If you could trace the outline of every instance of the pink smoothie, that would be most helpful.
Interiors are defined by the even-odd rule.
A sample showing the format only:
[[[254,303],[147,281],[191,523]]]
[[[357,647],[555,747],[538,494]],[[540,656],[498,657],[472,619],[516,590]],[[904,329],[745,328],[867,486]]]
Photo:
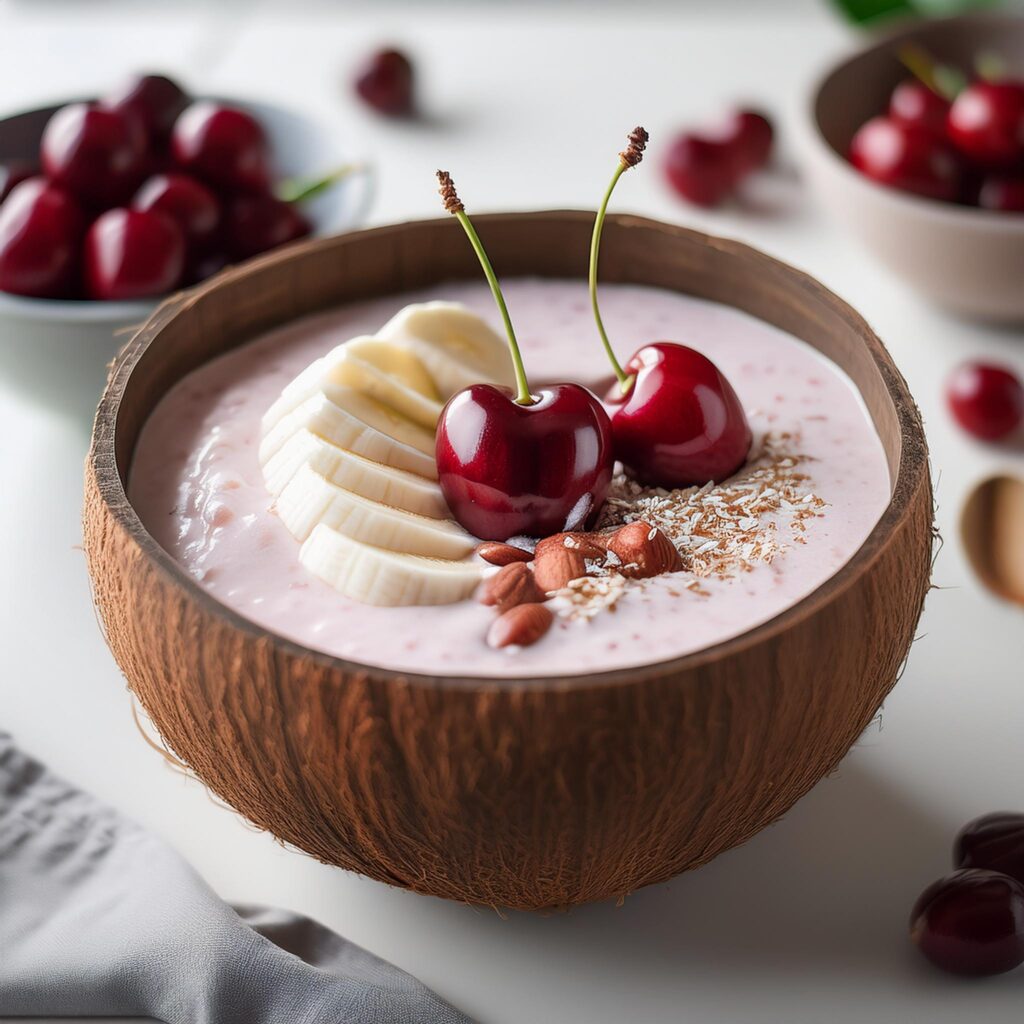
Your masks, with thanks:
[[[266,335],[202,367],[176,385],[158,406],[141,434],[129,481],[129,498],[153,536],[219,601],[263,628],[326,653],[395,670],[465,676],[522,677],[555,674],[576,675],[645,664],[684,655],[737,636],[781,613],[830,578],[860,547],[889,503],[890,481],[883,450],[858,394],[847,376],[808,345],[741,312],[705,301],[646,287],[603,285],[602,310],[610,336],[622,358],[652,339],[681,341],[709,355],[729,377],[743,402],[759,445],[767,435],[799,460],[803,479],[792,502],[810,501],[819,510],[796,527],[781,516],[774,558],[755,562],[746,571],[698,578],[686,573],[656,578],[623,592],[614,610],[585,618],[562,615],[548,634],[533,647],[493,650],[484,641],[494,613],[472,600],[440,607],[381,608],[352,602],[310,574],[298,562],[299,545],[274,516],[257,459],[261,417],[286,384],[313,360],[347,338],[373,333],[406,303],[437,299],[463,303],[500,328],[487,285],[450,284],[415,293],[367,301],[303,320]],[[537,382],[573,379],[595,387],[609,377],[582,282],[514,279],[505,283],[506,296],[532,377]]]

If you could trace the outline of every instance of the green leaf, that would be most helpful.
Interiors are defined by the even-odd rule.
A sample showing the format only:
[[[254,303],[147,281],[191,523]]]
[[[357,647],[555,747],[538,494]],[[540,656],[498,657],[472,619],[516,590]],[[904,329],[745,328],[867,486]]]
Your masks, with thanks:
[[[839,8],[852,22],[862,24],[898,15],[913,15],[919,13],[915,4],[909,0],[832,0],[833,4]]]

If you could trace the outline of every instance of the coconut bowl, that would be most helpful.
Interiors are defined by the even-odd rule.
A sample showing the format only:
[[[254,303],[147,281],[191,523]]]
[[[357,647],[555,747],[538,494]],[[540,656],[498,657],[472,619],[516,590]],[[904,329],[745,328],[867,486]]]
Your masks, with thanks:
[[[1024,265],[1024,216],[941,202],[876,184],[853,168],[846,159],[850,142],[860,125],[886,110],[891,90],[910,75],[897,56],[902,48],[911,43],[922,47],[939,61],[970,71],[978,54],[998,56],[1012,73],[1024,65],[1024,17],[1007,14],[980,13],[951,18],[913,21],[878,39],[829,68],[812,90],[798,132],[805,171],[823,207],[888,269],[929,301],[960,316],[986,321],[1024,322],[1024,289],[1021,285],[1021,269]]]
[[[86,471],[85,544],[95,598],[110,647],[136,694],[170,748],[219,796],[252,822],[320,860],[400,887],[473,903],[535,910],[618,896],[701,865],[767,826],[836,766],[878,710],[908,653],[930,578],[932,501],[923,427],[906,385],[880,341],[856,312],[808,276],[738,243],[635,217],[616,216],[605,226],[602,273],[609,280],[659,286],[732,305],[802,338],[844,368],[859,389],[884,445],[891,474],[891,503],[863,547],[828,583],[777,617],[742,636],[694,654],[642,668],[572,677],[507,680],[397,673],[317,653],[249,623],[203,591],[147,531],[126,498],[126,481],[139,431],[156,403],[181,376],[269,328],[336,304],[480,275],[476,259],[453,218],[386,227],[301,244],[250,263],[165,303],[120,353],[99,409]],[[500,274],[584,278],[593,215],[581,212],[539,212],[474,218]]]

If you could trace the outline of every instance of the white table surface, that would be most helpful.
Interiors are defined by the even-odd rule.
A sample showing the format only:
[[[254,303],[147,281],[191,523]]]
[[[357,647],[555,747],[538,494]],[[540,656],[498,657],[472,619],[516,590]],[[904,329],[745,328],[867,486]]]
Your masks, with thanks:
[[[969,486],[990,471],[1024,457],[976,445],[954,430],[941,403],[941,382],[953,362],[970,354],[996,356],[1024,369],[1021,333],[957,322],[921,303],[823,219],[793,175],[765,179],[748,207],[701,214],[678,203],[664,187],[656,159],[671,130],[745,96],[770,109],[781,122],[783,157],[809,76],[852,37],[822,2],[645,5],[549,4],[363,5],[289,4],[204,5],[0,2],[0,109],[101,88],[123,70],[153,67],[171,69],[196,88],[253,95],[306,107],[379,167],[380,187],[373,223],[438,213],[432,170],[450,166],[471,210],[594,205],[604,185],[623,132],[639,120],[652,131],[651,162],[623,181],[614,206],[742,238],[813,273],[859,308],[885,339],[921,405],[930,437],[944,547],[908,669],[880,716],[841,765],[782,821],[700,871],[637,893],[620,905],[594,905],[557,915],[497,914],[406,893],[325,867],[258,834],[147,748],[136,731],[124,683],[95,625],[80,548],[80,489],[86,427],[16,394],[0,375],[0,651],[0,724],[59,771],[168,837],[226,899],[272,903],[304,911],[408,970],[482,1022],[671,1022],[687,1024],[1020,1021],[1024,973],[968,985],[932,972],[907,948],[905,917],[920,888],[947,868],[950,840],[962,821],[989,810],[1024,806],[1021,735],[1024,722],[1024,618],[989,596],[973,581],[956,534],[958,509]],[[345,83],[353,59],[373,43],[393,38],[416,53],[433,119],[425,126],[380,123],[353,103]]]

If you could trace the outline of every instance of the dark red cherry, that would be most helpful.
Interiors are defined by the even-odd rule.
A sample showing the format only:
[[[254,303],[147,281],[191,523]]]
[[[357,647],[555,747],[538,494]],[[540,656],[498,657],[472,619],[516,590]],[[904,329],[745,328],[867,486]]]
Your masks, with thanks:
[[[946,120],[950,106],[950,102],[917,79],[908,79],[898,84],[891,94],[888,112],[891,118],[905,125],[925,129],[940,136],[945,134]]]
[[[954,844],[954,866],[958,868],[977,868],[999,872],[1010,876],[1024,885],[1024,813],[997,812],[982,816],[968,823],[959,833]]]
[[[145,133],[137,120],[119,111],[83,103],[64,106],[51,117],[44,130],[41,142],[42,165],[47,177],[86,205],[105,208],[126,200],[138,185],[145,168],[146,152]]]
[[[978,190],[977,203],[982,208],[1000,212],[1010,212],[1017,213],[1024,212],[1024,176],[1009,177],[998,175],[988,175],[982,181]]]
[[[856,132],[850,146],[850,162],[866,176],[881,184],[936,199],[951,201],[958,196],[960,173],[958,163],[946,145],[929,130],[899,122],[889,117],[881,116],[870,120]]]
[[[235,259],[245,259],[310,234],[311,226],[295,205],[266,194],[238,197],[228,203],[225,216],[224,236],[228,254]]]
[[[610,410],[615,455],[641,482],[667,488],[691,486],[726,479],[744,464],[753,438],[746,415],[731,384],[709,358],[686,346],[663,341],[643,346],[623,368],[627,375],[635,375],[635,381],[624,396],[617,381],[604,398]]]
[[[79,206],[66,192],[42,178],[31,178],[17,185],[0,208],[0,291],[35,297],[65,298],[73,296],[76,286],[80,246],[86,220]]]
[[[191,248],[195,249],[207,246],[216,233],[221,217],[220,204],[216,196],[205,186],[193,178],[180,174],[161,174],[149,178],[141,187],[132,201],[132,208],[140,211],[155,210],[168,216],[178,224]]]
[[[101,101],[104,106],[129,114],[139,121],[151,143],[162,146],[169,138],[176,119],[189,103],[189,98],[179,86],[169,78],[158,75],[131,75]]]
[[[264,192],[270,179],[268,146],[262,127],[252,116],[241,110],[209,101],[199,101],[187,107],[174,124],[172,135],[172,155],[181,168],[219,189]]]
[[[771,154],[774,133],[772,125],[766,116],[758,112],[750,110],[739,110],[732,115],[726,125],[726,137],[731,148],[735,176],[737,180],[766,164]]]
[[[682,134],[669,146],[665,166],[666,176],[673,189],[686,200],[699,206],[710,207],[718,205],[733,189],[737,180],[737,170],[732,147],[729,141],[708,138],[692,134]]]
[[[1009,167],[1024,159],[1024,84],[1011,81],[991,81],[979,80],[966,87],[952,103],[947,120],[947,133],[957,149],[973,161],[984,166],[996,168]]]
[[[203,281],[216,274],[228,264],[227,253],[217,248],[208,251],[191,254],[187,260],[183,281],[187,285],[192,285]]]
[[[995,975],[1011,970],[1024,963],[1024,886],[1009,876],[986,870],[965,869],[955,871],[932,884],[920,896],[912,911],[910,925],[911,939],[933,964],[949,972],[966,975]]]
[[[1018,429],[1024,419],[1024,386],[1018,376],[1004,367],[978,362],[967,362],[954,369],[947,383],[947,402],[954,417],[964,430],[981,439],[991,441],[1003,439]]]
[[[185,263],[186,248],[184,235],[176,223],[162,213],[115,208],[101,215],[91,226],[86,237],[84,251],[86,288],[91,298],[107,300],[127,300],[154,297],[172,291],[181,281]]]
[[[414,106],[413,84],[414,78],[412,64],[406,55],[396,49],[385,49],[372,54],[358,71],[354,81],[354,86],[357,93],[367,104],[379,112],[389,116],[404,116],[412,113]]]
[[[23,181],[38,174],[39,170],[38,166],[29,161],[11,160],[0,162],[0,204],[4,201],[14,188]]]
[[[534,405],[517,405],[511,390],[479,383],[459,392],[450,399],[438,422],[436,452],[440,486],[455,518],[474,535],[485,540],[505,540],[518,535],[540,537],[592,525],[606,497],[613,469],[611,430],[608,417],[598,400],[582,386],[566,383],[538,389]]]

